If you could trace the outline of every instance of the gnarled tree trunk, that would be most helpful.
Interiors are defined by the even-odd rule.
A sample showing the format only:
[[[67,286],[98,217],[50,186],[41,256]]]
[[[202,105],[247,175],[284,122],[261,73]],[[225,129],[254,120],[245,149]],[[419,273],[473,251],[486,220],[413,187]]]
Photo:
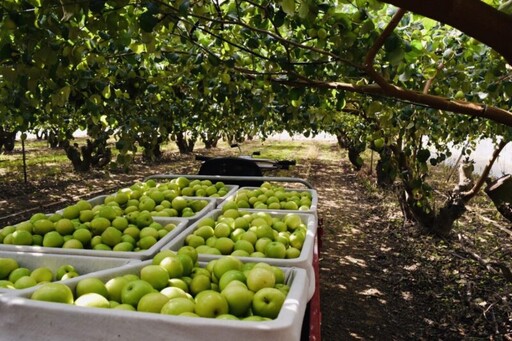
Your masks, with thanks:
[[[14,150],[16,135],[17,131],[10,131],[4,130],[4,128],[0,126],[0,151],[1,153],[2,149],[6,152],[11,152]]]
[[[488,183],[487,187],[485,188],[485,192],[493,202],[499,212],[508,220],[512,222],[512,174],[508,174],[494,181]]]
[[[103,139],[93,140],[87,139],[86,145],[81,147],[77,144],[71,144],[67,141],[62,142],[65,151],[67,156],[72,162],[74,170],[78,172],[84,172],[88,171],[92,168],[103,168],[112,160],[111,149],[106,147],[106,141]]]
[[[184,132],[179,132],[177,133],[176,134],[176,141],[175,141],[178,147],[180,154],[188,154],[192,153],[195,145],[195,140],[193,139],[187,139]]]

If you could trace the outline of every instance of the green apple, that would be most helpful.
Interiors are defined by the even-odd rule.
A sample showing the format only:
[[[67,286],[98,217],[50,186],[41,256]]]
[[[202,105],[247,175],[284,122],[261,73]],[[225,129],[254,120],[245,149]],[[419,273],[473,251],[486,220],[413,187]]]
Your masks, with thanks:
[[[242,261],[238,258],[233,256],[225,256],[217,259],[213,264],[213,272],[216,278],[219,279],[223,276],[223,274],[230,270],[241,270],[243,265]]]
[[[218,249],[222,255],[228,255],[232,253],[234,249],[234,244],[235,244],[233,240],[227,237],[219,237],[215,242],[214,248]]]
[[[65,264],[60,266],[59,266],[55,272],[56,281],[57,280],[62,280],[65,274],[67,274],[72,272],[76,272],[76,270],[74,266],[69,264]]]
[[[210,277],[210,271],[207,269],[202,267],[196,266],[192,269],[191,276],[192,278],[196,276],[197,275],[201,274],[207,276],[209,279]]]
[[[145,211],[149,212],[153,211],[156,205],[156,201],[151,198],[146,196],[144,196],[139,199],[139,203],[138,207],[140,212]],[[148,226],[152,221],[148,223],[144,222],[142,220],[137,224],[138,226],[140,222],[142,226]]]
[[[117,229],[122,232],[123,231],[128,227],[129,223],[128,219],[126,217],[122,216],[118,216],[111,221],[111,225]]]
[[[203,291],[211,289],[211,280],[209,275],[202,274],[198,274],[194,276],[193,275],[191,282],[189,286],[190,293],[194,296]]]
[[[302,219],[301,218],[298,214],[293,213],[289,213],[284,216],[283,221],[287,226],[288,228],[288,230],[293,231],[297,229],[302,223]]]
[[[191,295],[186,292],[186,291],[179,287],[174,286],[171,286],[164,288],[159,292],[165,295],[170,299],[178,297],[182,297],[184,298],[191,297]]]
[[[150,264],[142,267],[140,271],[140,279],[146,281],[152,285],[155,290],[160,290],[168,286],[169,278],[169,273],[166,268],[160,265]]]
[[[95,213],[90,209],[88,210],[84,210],[80,211],[79,220],[81,223],[89,222],[94,219]]]
[[[265,252],[266,257],[271,258],[284,259],[286,256],[286,247],[283,243],[276,241],[272,241],[268,243],[267,243],[264,249],[264,254]]]
[[[86,307],[103,308],[110,308],[110,302],[103,296],[97,293],[86,293],[77,298],[74,302],[76,306]]]
[[[159,238],[159,233],[157,229],[153,227],[147,226],[142,228],[141,228],[139,236],[141,239],[147,236],[151,236],[157,239]]]
[[[176,254],[176,252],[172,250],[168,249],[164,250],[162,250],[156,253],[152,260],[152,264],[157,265],[161,264],[160,263],[165,257],[170,256],[175,256]]]
[[[72,220],[65,218],[63,218],[55,222],[54,226],[56,231],[58,232],[62,235],[68,235],[73,233],[75,229],[75,228],[74,224]]]
[[[117,215],[116,211],[115,210],[112,206],[104,204],[105,205],[103,205],[97,209],[97,216],[100,217],[108,219],[110,221],[112,221]]]
[[[130,225],[123,231],[124,235],[128,235],[137,240],[140,238],[140,230],[137,226],[133,225]]]
[[[186,292],[188,293],[189,291],[189,283],[190,285],[192,279],[191,278],[187,276],[184,276],[180,278],[175,278],[169,279],[169,287],[176,287],[180,288]]]
[[[157,242],[157,240],[155,237],[151,236],[145,236],[138,241],[138,246],[139,246],[141,250],[148,250],[154,246]]]
[[[219,315],[226,314],[229,312],[229,307],[225,297],[220,293],[216,291],[212,290],[205,290],[195,295],[195,313],[202,317],[208,317],[213,318]]]
[[[124,277],[126,279],[130,282],[132,281],[139,280],[140,278],[137,274],[133,273],[129,273],[121,276]]]
[[[46,233],[43,238],[43,246],[46,247],[61,247],[64,243],[64,238],[56,231],[51,231],[47,233]]]
[[[182,264],[183,268],[182,276],[189,276],[194,266],[194,262],[192,258],[187,254],[182,253],[178,253],[176,257],[179,259]]]
[[[284,296],[288,295],[290,288],[291,287],[287,284],[283,283],[277,283],[275,286],[275,288],[280,290],[281,291],[286,295]]]
[[[266,237],[262,237],[257,240],[255,244],[255,250],[264,254],[265,249],[267,244],[273,241],[270,238]]]
[[[108,280],[105,284],[106,290],[107,288],[109,299],[117,302],[121,302],[121,293],[122,289],[129,281],[129,279],[125,277],[121,276],[117,276]]]
[[[253,245],[255,245],[258,239],[258,238],[255,232],[253,231],[246,231],[245,233],[240,236],[240,240],[244,240],[248,241]]]
[[[9,289],[15,289],[14,285],[11,281],[7,280],[0,280],[0,288]]]
[[[17,289],[23,289],[32,287],[36,285],[37,285],[37,283],[35,279],[29,276],[23,276],[19,278],[14,283],[14,288]]]
[[[290,246],[298,249],[301,250],[303,246],[305,239],[305,233],[301,231],[297,230],[292,233],[291,234],[289,239],[290,241]]]
[[[255,251],[254,246],[252,243],[247,240],[240,239],[236,241],[234,245],[234,250],[242,250],[248,253],[249,254]]]
[[[246,283],[248,288],[253,291],[256,292],[263,288],[275,287],[276,280],[274,272],[271,269],[262,267],[253,267],[246,275]]]
[[[215,318],[217,319],[224,320],[238,320],[240,319],[236,316],[232,314],[227,313],[229,314],[225,314],[219,315]]]
[[[218,238],[214,236],[213,236],[209,238],[205,241],[206,246],[211,247],[209,248],[214,248],[217,242]],[[195,248],[198,249],[199,249],[199,247]]]
[[[100,236],[107,228],[107,227],[111,226],[111,221],[108,219],[104,217],[95,217],[94,219],[90,221],[90,228],[92,232],[95,236]]]
[[[134,250],[134,244],[130,242],[124,241],[122,241],[114,246],[112,249],[113,251],[130,252]]]
[[[79,239],[69,238],[71,239],[66,240],[62,246],[62,248],[67,249],[84,249],[84,247],[81,241],[77,240]]]
[[[19,267],[11,271],[11,272],[7,278],[10,282],[14,283],[20,278],[24,276],[30,276],[31,271],[29,268],[23,267]]]
[[[224,237],[228,237],[231,235],[232,229],[228,224],[221,222],[219,223],[217,223],[214,229],[214,234],[217,238]]]
[[[73,293],[71,289],[66,285],[59,283],[51,282],[42,284],[31,294],[31,299],[35,300],[52,302],[72,304],[74,301]]]
[[[52,282],[54,279],[54,275],[52,269],[48,267],[44,266],[43,267],[39,267],[33,270],[30,275],[37,283],[46,282]]]
[[[250,290],[240,285],[228,285],[222,290],[221,294],[225,297],[229,307],[229,313],[234,315],[238,317],[242,317],[247,315],[252,305],[254,293]]]
[[[43,235],[43,236],[47,234],[47,233],[55,230],[54,222],[48,219],[44,218],[42,219],[38,219],[37,221],[33,222],[33,233],[36,234]]]
[[[141,297],[137,305],[137,311],[146,312],[156,313],[160,313],[163,307],[170,299],[165,295],[159,292],[150,292]]]
[[[205,245],[205,241],[204,238],[198,235],[192,234],[185,236],[185,244],[186,246],[190,246],[195,248],[202,245]]]
[[[29,221],[24,221],[15,225],[15,230],[24,230],[32,233],[33,229],[33,226],[31,222]],[[12,232],[14,232],[13,230]]]
[[[294,247],[288,247],[286,251],[286,257],[287,259],[291,259],[300,257],[301,252],[302,251]]]
[[[183,276],[184,270],[183,265],[179,258],[178,259],[177,255],[172,255],[174,256],[168,256],[162,259],[159,265],[166,269],[169,274],[169,278],[178,278],[182,276]]]
[[[252,303],[252,310],[254,314],[260,316],[268,318],[275,319],[278,315],[286,298],[285,294],[281,290],[274,288],[266,287],[268,288],[263,288],[256,292],[254,295]]]
[[[31,232],[23,230],[18,230],[13,232],[12,237],[12,243],[15,245],[32,245],[33,241],[33,237],[31,233]]]
[[[155,290],[150,283],[139,279],[140,280],[135,280],[128,283],[122,288],[121,293],[121,303],[128,304],[132,305],[132,306],[136,307],[140,299],[145,295]]]
[[[96,293],[101,295],[108,299],[109,299],[109,294],[104,282],[100,279],[95,277],[87,277],[82,279],[76,284],[75,291],[76,297],[79,297],[85,294],[90,293]]]
[[[241,282],[244,283],[246,282],[246,277],[242,270],[240,269],[232,269],[223,273],[218,282],[219,285],[219,289],[222,291],[229,283],[236,280]]]
[[[112,226],[109,226],[103,231],[101,235],[102,239],[102,243],[107,245],[111,247],[113,247],[117,244],[121,242],[121,240],[123,233],[118,229]]]
[[[201,237],[205,240],[206,240],[211,237],[214,236],[214,228],[208,225],[202,225],[204,226],[199,226],[193,233],[193,234]]]
[[[150,212],[152,210],[146,210],[148,211],[142,210],[137,216],[135,220],[135,224],[138,228],[143,229],[141,228],[147,227],[153,223],[153,217]]]
[[[129,304],[119,304],[112,307],[112,309],[123,310],[132,311],[136,311],[136,308]]]
[[[185,245],[185,246],[180,247],[177,252],[179,256],[180,254],[184,254],[188,255],[192,260],[194,265],[197,262],[198,258],[198,253],[196,249],[194,247]]]
[[[276,266],[271,266],[271,268],[274,273],[275,277],[275,281],[276,285],[279,284],[284,284],[285,280],[285,273],[280,267]]]
[[[195,311],[196,304],[193,299],[186,297],[176,297],[169,299],[167,303],[163,306],[160,312],[163,314],[172,315],[179,315],[186,312],[194,313]]]

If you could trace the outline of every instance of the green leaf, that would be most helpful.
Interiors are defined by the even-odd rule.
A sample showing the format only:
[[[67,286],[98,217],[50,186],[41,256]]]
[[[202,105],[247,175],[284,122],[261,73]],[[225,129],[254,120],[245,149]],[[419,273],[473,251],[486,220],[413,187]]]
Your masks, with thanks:
[[[295,11],[295,0],[282,0],[281,5],[282,8],[285,13],[289,15],[294,15]]]

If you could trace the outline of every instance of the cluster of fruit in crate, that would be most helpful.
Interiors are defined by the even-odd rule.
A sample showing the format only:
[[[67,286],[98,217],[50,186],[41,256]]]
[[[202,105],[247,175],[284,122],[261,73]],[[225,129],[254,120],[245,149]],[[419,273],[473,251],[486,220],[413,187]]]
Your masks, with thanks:
[[[198,198],[189,198],[192,197],[211,197],[224,195],[228,192],[228,188],[221,181],[214,184],[209,180],[195,180],[191,181],[183,176],[159,183],[152,179],[142,182],[137,182],[112,194],[108,195],[104,198],[104,203],[115,202],[127,214],[131,212],[144,211],[150,212],[153,216],[164,217],[178,217],[189,218],[195,216],[197,212],[201,211],[209,202]],[[198,195],[203,193],[199,190],[205,190],[204,195]]]
[[[142,198],[146,200],[145,205],[151,209],[146,208],[147,210],[157,212],[166,212],[165,209],[172,208],[171,202],[177,197],[203,197],[218,198],[223,197],[229,193],[230,188],[221,181],[213,182],[207,179],[203,180],[195,179],[192,180],[182,176],[168,180],[164,179],[158,181],[152,178],[142,182],[137,182],[128,187],[122,189],[118,192],[125,196],[123,204],[128,203],[128,200],[139,200]],[[171,210],[169,216],[175,216]]]
[[[298,213],[288,213],[281,216],[275,216],[263,211],[255,212],[239,210],[229,203],[221,208],[221,213],[217,217],[207,216],[198,221],[194,229],[185,238],[184,245],[193,247],[201,254],[229,255],[247,257],[262,257],[282,259],[286,258],[290,259],[299,257],[307,235],[307,227]]]
[[[176,224],[171,222],[162,224],[154,221],[153,216],[147,211],[132,211],[128,213],[120,207],[116,201],[93,206],[89,201],[81,200],[76,203],[66,207],[59,213],[50,214],[36,213],[28,220],[16,224],[3,227],[0,231],[0,243],[6,244],[66,248],[123,251],[137,251],[149,249],[169,232],[176,228]]]
[[[32,269],[20,265],[16,259],[11,257],[0,257],[0,288],[9,289],[23,289],[35,286],[37,284],[63,280],[79,276],[79,274],[73,266],[69,264],[62,265],[54,271],[50,268],[46,266],[42,266]]]
[[[266,263],[244,263],[238,257],[224,256],[202,265],[198,264],[198,253],[193,247],[183,246],[178,251],[164,250],[157,253],[151,261],[147,261],[135,270],[103,279],[92,276],[86,276],[78,281],[74,289],[62,283],[48,283],[42,284],[32,292],[30,298],[36,300],[72,304],[86,307],[120,309],[144,312],[197,317],[252,320],[257,321],[273,319],[278,316],[290,287],[286,280],[286,274],[283,269]]]
[[[269,182],[264,182],[260,187],[254,188],[240,188],[231,199],[230,197],[226,202],[234,202],[238,208],[266,209],[275,210],[300,210],[302,211],[311,209],[312,199],[311,191],[305,190],[300,190],[288,189]]]

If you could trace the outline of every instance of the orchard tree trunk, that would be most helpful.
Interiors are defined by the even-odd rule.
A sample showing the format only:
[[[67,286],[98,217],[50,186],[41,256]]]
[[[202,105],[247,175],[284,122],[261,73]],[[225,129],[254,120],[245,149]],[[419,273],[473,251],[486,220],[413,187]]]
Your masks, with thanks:
[[[14,131],[10,131],[4,130],[4,128],[0,126],[0,153],[2,150],[9,153],[13,151],[15,146],[16,133],[18,132]]]
[[[102,168],[109,164],[112,158],[111,149],[106,147],[106,140],[102,139],[93,140],[87,139],[85,146],[80,146],[75,143],[70,145],[69,141],[63,141],[64,149],[68,158],[69,158],[73,165],[74,170],[78,172],[86,172],[93,168]]]
[[[48,140],[49,136],[48,133],[49,132],[45,130],[41,130],[36,132],[35,133],[36,139],[39,140]]]
[[[487,187],[485,188],[485,192],[493,202],[497,209],[502,215],[504,217],[512,223],[512,175],[508,174],[494,181],[488,183]]]
[[[176,141],[175,141],[178,147],[180,154],[188,154],[192,153],[195,145],[195,140],[193,139],[187,139],[187,138],[183,132],[180,132],[176,133]]]
[[[216,148],[219,140],[220,140],[220,136],[214,134],[200,133],[201,139],[204,144],[206,149]]]
[[[394,182],[396,178],[396,173],[392,165],[392,154],[391,149],[385,146],[379,152],[380,159],[377,162],[376,167],[377,181],[377,185],[382,188],[387,188],[391,186]]]
[[[147,142],[139,142],[139,144],[143,147],[143,151],[142,156],[144,161],[149,162],[153,162],[161,159],[163,154],[161,150],[161,143],[162,139],[158,138],[156,142],[157,143]]]
[[[348,156],[349,160],[356,170],[360,170],[363,165],[363,161],[360,155],[365,149],[364,143],[358,142],[352,140],[342,133],[339,133],[335,136],[337,137],[338,145],[342,148],[348,150]]]

